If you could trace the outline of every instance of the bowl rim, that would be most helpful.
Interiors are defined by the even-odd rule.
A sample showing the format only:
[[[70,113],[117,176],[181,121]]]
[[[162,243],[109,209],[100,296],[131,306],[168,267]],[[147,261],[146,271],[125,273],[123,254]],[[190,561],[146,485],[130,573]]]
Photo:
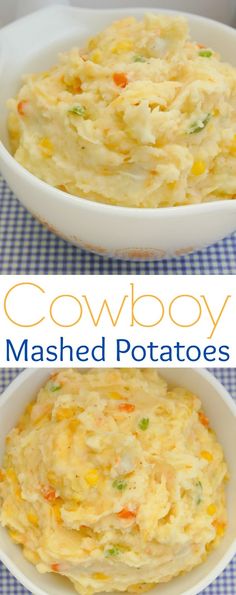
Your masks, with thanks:
[[[55,187],[42,180],[30,172],[19,163],[15,159],[5,146],[0,140],[0,169],[1,167],[1,159],[17,174],[25,178],[26,183],[35,184],[39,190],[49,192],[52,198],[58,202],[63,204],[64,202],[81,207],[89,211],[97,211],[98,214],[116,214],[122,217],[129,218],[135,217],[139,219],[152,217],[168,218],[174,215],[180,218],[191,215],[215,211],[236,210],[236,202],[233,198],[229,199],[209,202],[166,207],[133,207],[109,204],[93,200],[70,194]],[[1,33],[7,34],[8,30],[11,31],[17,29],[18,23],[28,22],[32,19],[44,13],[59,11],[63,13],[80,13],[81,15],[90,13],[105,14],[115,15],[130,14],[132,11],[138,14],[142,15],[147,12],[153,12],[156,14],[179,15],[188,18],[200,24],[204,22],[225,32],[225,34],[230,33],[236,37],[236,31],[233,27],[221,22],[189,12],[162,8],[136,7],[109,8],[97,9],[55,4],[34,12],[28,15],[22,17],[2,28]]]
[[[182,595],[196,595],[211,584],[223,571],[232,559],[236,553],[236,535],[235,538],[225,553],[213,569],[194,586],[184,591]],[[213,387],[229,409],[234,418],[236,419],[236,404],[225,387],[210,371],[204,368],[193,368],[194,372],[206,381]],[[7,387],[0,397],[0,411],[7,401],[14,397],[16,389],[32,376],[43,371],[51,373],[52,369],[58,370],[62,368],[45,368],[34,368],[26,369],[19,373],[16,377]],[[49,595],[46,591],[37,586],[29,579],[25,575],[8,555],[4,551],[0,546],[0,560],[16,578],[22,584],[35,595]],[[189,371],[189,368],[180,368],[183,370]],[[165,368],[158,368],[159,371],[165,370]],[[5,529],[0,528],[1,531]]]
[[[208,369],[200,367],[193,368],[185,367],[174,367],[169,369],[179,369],[183,371],[188,371],[191,369],[198,375],[207,381],[219,394],[222,399],[226,404],[235,418],[236,418],[236,403],[229,392],[213,373]],[[58,371],[62,369],[60,366],[50,367],[45,366],[38,368],[26,368],[19,372],[16,377],[12,380],[0,395],[0,411],[4,404],[13,397],[13,394],[23,382],[32,376],[43,371],[51,373],[53,371]],[[166,368],[161,366],[155,369],[161,374],[166,371]],[[86,373],[90,368],[81,368],[75,365],[74,369],[78,369]],[[67,365],[64,369],[70,369]]]

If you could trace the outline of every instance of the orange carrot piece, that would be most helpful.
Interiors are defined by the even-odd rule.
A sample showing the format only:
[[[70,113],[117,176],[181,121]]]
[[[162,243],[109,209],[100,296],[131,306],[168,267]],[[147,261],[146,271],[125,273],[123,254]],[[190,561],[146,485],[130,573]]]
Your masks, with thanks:
[[[129,413],[133,412],[135,409],[135,405],[134,405],[130,403],[121,403],[119,406],[119,410],[122,411]]]
[[[27,100],[23,100],[25,101],[20,101],[17,106],[17,108],[19,115],[24,116],[26,112],[26,109],[29,103],[29,101]]]
[[[49,487],[51,486],[47,487],[46,486],[42,488],[41,492],[43,496],[43,498],[49,502],[52,502],[56,500],[56,493],[54,489],[55,488]]]
[[[56,563],[55,564],[51,564],[51,570],[54,572],[59,572],[60,570],[60,565]]]
[[[202,424],[203,425],[208,428],[209,426],[209,421],[205,414],[201,411],[197,414],[199,415],[199,419]]]
[[[116,85],[122,88],[124,88],[127,86],[128,82],[128,80],[126,74],[122,72],[118,72],[113,74],[113,80]]]
[[[136,517],[137,513],[126,508],[124,508],[118,513],[117,514],[118,517],[122,519],[128,520],[132,519]]]

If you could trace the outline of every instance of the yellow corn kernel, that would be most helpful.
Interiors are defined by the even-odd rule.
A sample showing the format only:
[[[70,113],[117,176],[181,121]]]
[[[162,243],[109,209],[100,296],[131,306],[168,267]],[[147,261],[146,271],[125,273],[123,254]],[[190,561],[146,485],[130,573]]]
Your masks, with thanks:
[[[11,480],[10,481],[12,484],[14,489],[14,493],[17,498],[20,498],[21,492],[21,491],[18,480],[15,470],[10,467],[10,468],[6,470],[6,477]]]
[[[63,420],[72,418],[75,413],[76,413],[77,409],[74,407],[61,407],[56,410],[55,418],[56,416],[56,421],[61,421]]]
[[[8,479],[9,479],[14,483],[18,483],[18,482],[17,476],[15,470],[12,468],[8,468],[6,471],[6,475]]]
[[[92,469],[86,473],[85,478],[85,479],[88,484],[88,485],[92,487],[97,485],[99,479],[99,475],[97,470],[96,469]]]
[[[62,519],[61,516],[61,509],[62,501],[56,501],[54,505],[53,506],[53,511],[55,519],[58,523],[60,523]]]
[[[222,537],[224,535],[226,526],[225,523],[217,521],[214,521],[213,524],[216,530],[217,536]]]
[[[122,53],[131,51],[133,48],[133,44],[131,41],[127,40],[123,40],[114,45],[111,49],[111,52],[115,54],[120,54]]]
[[[205,173],[206,169],[206,165],[204,161],[200,160],[196,160],[193,165],[191,170],[193,175],[195,176],[199,176]]]
[[[49,483],[52,487],[56,487],[58,483],[58,479],[55,473],[53,472],[48,472],[47,477]]]
[[[114,391],[110,392],[107,396],[108,396],[108,398],[116,400],[122,400],[122,395],[120,393]]]
[[[9,137],[10,139],[12,152],[15,153],[19,146],[20,142],[20,134],[19,130],[15,129],[17,130],[11,129],[9,127]]]
[[[98,39],[97,37],[94,37],[90,39],[88,45],[89,50],[92,50],[96,48],[97,47]]]
[[[212,115],[216,117],[220,115],[220,112],[218,108],[216,108],[212,111]]]
[[[49,420],[49,411],[45,412],[44,412],[35,419],[34,419],[32,423],[33,423],[34,427],[35,426],[39,425],[42,421],[45,421]]]
[[[205,552],[202,554],[201,558],[201,562],[205,562],[208,557],[208,555],[206,550],[205,548]]]
[[[102,55],[100,51],[101,50],[97,50],[93,51],[91,55],[91,59],[94,63],[99,64],[101,63]]]
[[[25,429],[27,422],[28,421],[27,416],[22,416],[19,421],[17,425],[16,424],[17,431],[18,429],[20,433],[21,432]]]
[[[10,137],[12,140],[20,138],[19,137],[19,130],[15,129],[11,129],[10,131],[9,129],[9,133]]]
[[[77,512],[78,510],[78,504],[80,504],[80,501],[78,500],[74,501],[76,500],[70,501],[71,502],[67,502],[67,511],[72,512]],[[81,531],[81,528],[80,529]]]
[[[235,152],[236,154],[236,135],[234,135],[232,142],[229,149],[230,153],[234,154]]]
[[[45,137],[44,137],[40,139],[39,146],[41,150],[44,157],[51,157],[53,154],[54,148],[52,143],[49,138]]]
[[[211,462],[213,459],[213,455],[208,451],[201,451],[200,455],[201,457],[202,458],[208,461],[209,462]]]
[[[207,511],[208,515],[212,516],[216,513],[217,509],[217,508],[215,504],[211,504],[207,507]]]
[[[43,78],[47,78],[51,73],[49,70],[45,70],[45,71],[40,72],[40,76]]]
[[[109,576],[103,573],[97,572],[92,574],[92,578],[96,580],[106,580],[110,578]]]
[[[35,426],[39,425],[42,421],[46,421],[50,419],[52,410],[52,406],[53,405],[50,404],[46,405],[41,409],[38,410],[38,416],[37,414],[37,410],[34,411],[32,417],[32,424]]]
[[[206,552],[208,553],[212,550],[214,541],[210,541],[212,542],[207,543],[205,547]]]
[[[16,473],[14,469],[12,468],[10,468],[6,470],[6,476],[10,481],[14,489],[14,493],[17,498],[19,498],[21,495],[21,490]]]
[[[30,415],[32,411],[33,407],[35,403],[33,402],[32,402],[28,404],[25,410],[25,414],[27,415]]]
[[[18,423],[17,428],[21,431],[25,429],[26,425],[28,422],[31,415],[32,410],[34,405],[35,404],[31,402],[26,408],[23,414],[20,418]]]
[[[70,432],[75,432],[80,424],[80,421],[77,419],[72,419],[69,423],[69,429],[72,431]]]
[[[167,186],[168,190],[174,190],[176,186],[176,182],[174,181],[175,182],[171,182],[167,183]]]
[[[29,522],[35,527],[38,527],[38,516],[34,513],[28,513],[27,517]]]
[[[13,540],[15,542],[18,544],[23,544],[24,542],[24,536],[18,531],[14,529],[9,529],[8,532],[10,536]]]

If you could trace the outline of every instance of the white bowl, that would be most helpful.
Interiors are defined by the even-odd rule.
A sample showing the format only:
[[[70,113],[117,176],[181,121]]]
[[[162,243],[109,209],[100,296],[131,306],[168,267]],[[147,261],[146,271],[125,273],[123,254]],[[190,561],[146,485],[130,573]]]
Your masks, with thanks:
[[[58,53],[75,45],[80,45],[89,36],[102,29],[113,20],[131,13],[140,18],[149,8],[98,10],[90,10],[61,6],[52,6],[15,22],[0,31],[0,75],[4,83],[0,92],[0,137],[3,141],[0,145],[0,168],[9,185],[26,208],[42,223],[55,233],[76,245],[101,254],[130,259],[142,259],[146,260],[166,258],[197,250],[217,241],[236,230],[236,200],[230,200],[210,203],[167,208],[149,209],[126,208],[101,204],[67,194],[56,189],[39,180],[18,164],[9,153],[6,122],[6,99],[16,94],[20,84],[21,75],[26,72],[44,69],[56,62]],[[214,48],[220,52],[224,59],[236,65],[236,30],[214,21],[202,17],[186,14],[193,38]],[[165,10],[156,10],[152,8],[153,12],[173,13]]]
[[[227,490],[228,526],[226,533],[218,548],[210,554],[204,563],[190,572],[154,589],[150,593],[154,595],[196,595],[209,585],[224,569],[236,552],[236,503],[235,499],[236,487],[235,445],[236,427],[236,408],[230,396],[219,382],[208,371],[196,369],[160,369],[161,374],[171,384],[181,385],[192,391],[200,397],[204,408],[223,448],[230,472],[230,479]],[[0,558],[14,576],[28,589],[35,595],[76,595],[69,581],[51,574],[40,575],[36,569],[24,557],[20,547],[14,544],[8,535],[6,529],[0,528]],[[32,369],[23,372],[12,382],[0,399],[0,466],[5,446],[5,436],[16,423],[27,404],[32,400],[51,373],[51,369]]]

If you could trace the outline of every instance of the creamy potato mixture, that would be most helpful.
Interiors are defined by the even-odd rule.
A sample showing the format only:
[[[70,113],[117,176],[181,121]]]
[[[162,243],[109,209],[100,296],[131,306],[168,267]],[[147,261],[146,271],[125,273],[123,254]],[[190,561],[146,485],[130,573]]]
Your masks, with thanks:
[[[190,39],[187,20],[181,17],[147,14],[143,19],[125,18],[108,26],[104,31],[88,41],[87,45],[81,49],[75,48],[61,55],[59,64],[49,71],[26,76],[16,99],[9,100],[9,130],[13,154],[18,162],[48,184],[74,195],[109,204],[133,207],[165,207],[236,198],[236,69],[222,61],[214,50]]]
[[[0,521],[15,542],[21,545],[25,556],[42,573],[51,572],[68,577],[78,592],[84,594],[115,591],[143,592],[157,584],[168,581],[180,573],[188,571],[205,560],[209,551],[217,545],[226,528],[225,482],[228,473],[222,450],[197,397],[182,388],[170,388],[154,369],[112,369],[81,372],[76,370],[62,371],[51,376],[34,401],[26,409],[18,424],[7,437],[5,457],[0,476]]]

